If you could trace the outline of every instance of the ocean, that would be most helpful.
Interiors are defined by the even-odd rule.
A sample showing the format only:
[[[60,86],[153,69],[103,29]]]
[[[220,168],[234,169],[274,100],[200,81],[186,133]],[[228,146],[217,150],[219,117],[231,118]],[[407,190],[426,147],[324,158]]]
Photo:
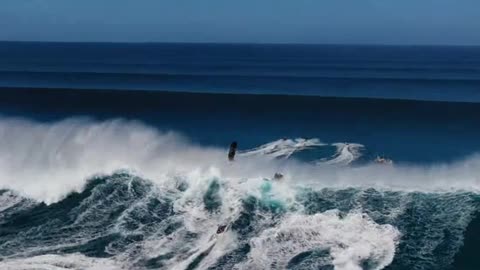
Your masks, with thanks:
[[[212,44],[173,44],[53,43],[0,42],[0,269],[333,269],[337,270],[366,269],[480,269],[480,261],[476,256],[480,241],[480,155],[480,47]],[[238,151],[233,163],[226,158],[231,141],[238,141]],[[379,157],[392,160],[392,164],[377,162]],[[226,226],[224,233],[217,233],[218,226]],[[274,179],[276,173],[282,173],[283,179]]]

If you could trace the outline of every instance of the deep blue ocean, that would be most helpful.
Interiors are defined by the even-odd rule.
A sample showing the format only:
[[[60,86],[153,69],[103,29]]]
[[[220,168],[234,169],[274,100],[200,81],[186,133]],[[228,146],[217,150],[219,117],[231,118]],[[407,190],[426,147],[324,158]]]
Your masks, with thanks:
[[[0,269],[403,269],[480,269],[480,261],[476,256],[480,241],[480,155],[480,47],[200,44],[33,43],[2,42],[0,46]],[[234,162],[227,161],[228,146],[237,140],[239,150]],[[217,235],[217,227],[226,225],[226,231]],[[282,173],[283,179],[274,180],[274,173]],[[391,160],[391,164],[378,162],[379,158]]]

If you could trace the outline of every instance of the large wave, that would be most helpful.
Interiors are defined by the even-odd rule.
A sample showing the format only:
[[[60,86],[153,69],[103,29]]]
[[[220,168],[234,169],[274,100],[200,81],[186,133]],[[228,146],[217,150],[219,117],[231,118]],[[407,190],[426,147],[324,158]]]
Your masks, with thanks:
[[[460,190],[479,191],[480,181],[477,172],[480,167],[480,158],[476,156],[450,164],[442,164],[427,166],[398,165],[393,167],[381,166],[371,163],[361,167],[343,168],[318,166],[294,161],[288,163],[265,157],[265,155],[252,155],[253,151],[240,155],[238,162],[232,164],[226,161],[225,155],[226,149],[202,146],[191,143],[188,139],[175,132],[162,132],[138,122],[118,119],[100,122],[80,118],[70,119],[53,123],[39,123],[23,119],[1,118],[0,123],[0,187],[18,191],[29,197],[46,202],[54,202],[74,190],[80,191],[89,177],[98,174],[109,174],[119,169],[127,169],[160,183],[165,183],[173,175],[181,175],[190,179],[199,179],[211,177],[241,179],[269,177],[280,170],[288,176],[287,182],[294,184],[312,185],[319,187],[338,187],[361,186],[422,191],[443,191]],[[321,144],[317,139],[303,141],[281,140],[273,143],[282,151],[265,152],[266,156],[273,154],[288,155],[295,151]],[[338,148],[337,154],[328,163],[349,162],[358,157],[358,148],[363,146],[356,144],[335,144]]]
[[[134,268],[185,269],[309,269],[381,269],[391,264],[412,269],[439,269],[450,265],[463,242],[463,235],[476,210],[479,181],[476,173],[480,167],[480,159],[476,156],[451,164],[442,164],[425,167],[407,165],[383,166],[372,162],[359,166],[342,166],[354,159],[358,144],[336,144],[338,150],[330,160],[332,164],[273,159],[257,150],[277,146],[266,154],[279,153],[283,156],[308,148],[303,140],[278,141],[239,157],[234,163],[226,161],[226,149],[196,145],[176,132],[162,132],[141,123],[118,119],[100,122],[87,119],[72,119],[51,123],[39,123],[24,119],[2,118],[0,122],[0,184],[3,189],[0,194],[0,267],[8,269],[111,269]],[[285,175],[282,181],[270,180],[276,171]],[[216,235],[217,225],[228,225],[225,233]],[[309,147],[323,147],[315,139]]]

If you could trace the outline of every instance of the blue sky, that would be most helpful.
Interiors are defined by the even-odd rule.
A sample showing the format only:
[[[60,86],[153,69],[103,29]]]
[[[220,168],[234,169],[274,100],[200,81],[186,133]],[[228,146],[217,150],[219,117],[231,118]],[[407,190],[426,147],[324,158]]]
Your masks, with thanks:
[[[306,43],[401,44],[429,44],[480,45],[480,0],[474,0],[239,0],[235,1],[227,0],[2,0],[0,7],[0,40],[45,41],[95,41],[124,42],[236,42],[269,43]]]

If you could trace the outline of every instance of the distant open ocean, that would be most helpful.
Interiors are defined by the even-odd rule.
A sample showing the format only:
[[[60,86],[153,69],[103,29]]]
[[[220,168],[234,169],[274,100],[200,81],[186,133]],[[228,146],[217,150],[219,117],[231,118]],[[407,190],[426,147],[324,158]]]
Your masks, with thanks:
[[[0,42],[0,269],[402,269],[480,269],[480,260],[477,255],[480,241],[480,121],[480,47],[203,44],[31,43],[25,42]],[[239,149],[235,162],[226,161],[228,146],[233,141],[238,141]],[[393,160],[392,165],[375,163],[377,156]],[[218,225],[228,225],[223,234],[216,233]],[[272,178],[277,171],[285,176],[279,182]]]

